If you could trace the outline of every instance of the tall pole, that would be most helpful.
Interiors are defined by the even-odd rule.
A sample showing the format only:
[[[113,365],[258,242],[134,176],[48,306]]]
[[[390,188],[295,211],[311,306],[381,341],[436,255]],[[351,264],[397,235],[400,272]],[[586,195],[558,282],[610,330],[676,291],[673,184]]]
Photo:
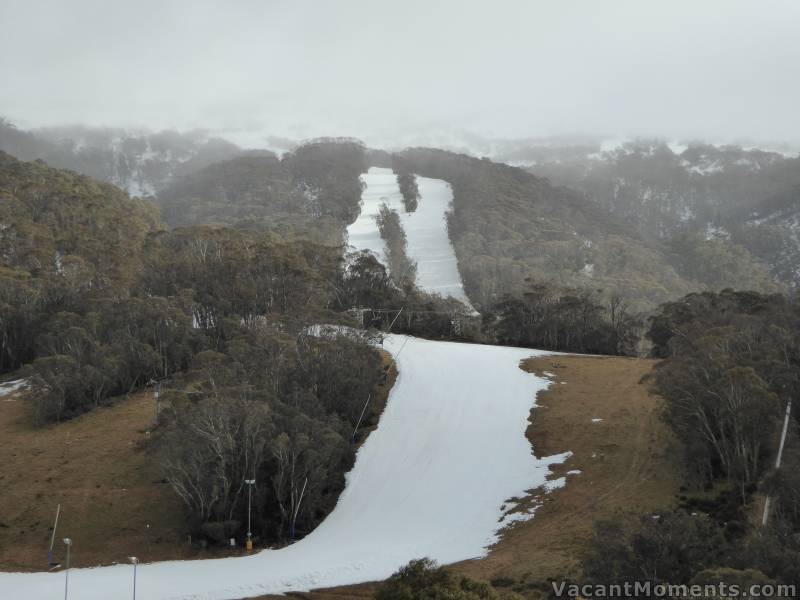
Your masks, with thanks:
[[[158,422],[160,407],[161,385],[161,381],[157,381],[154,393],[154,407],[155,415],[154,417],[156,422]]]
[[[776,472],[780,467],[789,425],[792,401],[790,399],[787,404],[780,442],[775,464]],[[769,515],[771,501],[771,497],[768,495],[765,500],[764,509],[762,519],[762,527],[767,527]]]
[[[70,538],[64,538],[63,542],[66,546],[66,558],[65,581],[65,588],[64,599],[68,600],[68,579],[70,564],[70,552],[72,541]]]
[[[290,525],[290,537],[293,542],[294,540],[296,531],[295,530],[297,516],[299,512],[300,506],[306,489],[307,483],[308,478],[306,476],[302,490],[300,496],[294,511]]]
[[[133,566],[133,600],[136,600],[136,587],[137,569],[139,561],[137,557],[130,557],[129,559]]]
[[[54,566],[53,565],[53,553],[54,543],[60,512],[60,503],[58,503],[54,524],[53,531],[51,535],[51,540],[49,548],[48,557],[48,562],[50,567]]]
[[[357,431],[359,427],[364,416],[366,410],[371,398],[371,392],[370,392],[362,410],[357,423],[354,429],[353,433],[351,437],[351,443],[355,443],[355,439]]]
[[[248,552],[252,551],[253,546],[252,541],[251,518],[252,494],[252,490],[256,481],[254,477],[253,479],[245,480],[245,482],[248,486],[248,523],[247,536],[246,547]]]

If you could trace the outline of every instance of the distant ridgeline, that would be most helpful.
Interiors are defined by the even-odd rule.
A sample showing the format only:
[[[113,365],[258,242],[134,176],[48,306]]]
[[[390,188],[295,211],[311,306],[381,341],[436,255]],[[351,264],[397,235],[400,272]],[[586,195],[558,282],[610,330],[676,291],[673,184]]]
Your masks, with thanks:
[[[242,150],[228,141],[208,136],[202,132],[184,133],[165,131],[156,133],[134,132],[119,129],[75,126],[46,128],[29,131],[20,130],[0,116],[0,149],[22,160],[43,160],[53,167],[69,169],[115,185],[135,196],[154,196],[175,179],[196,171],[207,165],[240,155]]]

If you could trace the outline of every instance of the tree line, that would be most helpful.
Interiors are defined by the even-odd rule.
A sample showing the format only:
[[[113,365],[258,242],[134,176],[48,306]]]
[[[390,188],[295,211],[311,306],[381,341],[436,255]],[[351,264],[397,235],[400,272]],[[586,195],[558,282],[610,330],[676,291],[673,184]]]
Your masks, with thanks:
[[[52,169],[40,162],[26,163],[0,153],[0,373],[21,369],[32,380],[28,404],[36,424],[64,421],[154,383],[161,383],[161,411],[151,439],[165,476],[186,506],[189,531],[213,541],[243,535],[247,504],[242,493],[245,477],[258,481],[253,500],[253,533],[263,540],[280,540],[309,531],[336,502],[362,430],[376,420],[378,405],[369,402],[386,382],[385,364],[372,343],[342,335],[321,337],[308,334],[309,323],[356,323],[346,312],[371,285],[356,268],[346,268],[339,246],[319,245],[306,239],[278,241],[270,230],[198,226],[166,230],[151,203],[131,198],[117,188],[68,171]],[[400,306],[404,293],[386,283],[385,292]],[[346,193],[331,178],[329,194]],[[325,160],[310,150],[305,160]]]

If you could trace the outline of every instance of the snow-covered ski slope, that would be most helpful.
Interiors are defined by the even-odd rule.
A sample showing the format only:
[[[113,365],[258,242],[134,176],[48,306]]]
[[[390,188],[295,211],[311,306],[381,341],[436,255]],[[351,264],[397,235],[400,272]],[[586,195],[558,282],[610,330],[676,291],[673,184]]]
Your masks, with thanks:
[[[392,335],[383,344],[395,356],[400,373],[378,427],[361,448],[337,506],[327,519],[306,538],[284,549],[261,552],[249,557],[196,561],[179,561],[139,565],[137,583],[138,600],[188,599],[221,600],[349,584],[385,578],[410,559],[429,556],[445,564],[482,555],[496,539],[505,502],[545,483],[549,464],[562,460],[565,456],[536,460],[524,433],[536,393],[548,383],[518,368],[521,359],[542,353],[533,350],[431,341]],[[82,600],[105,600],[131,597],[133,571],[130,564],[92,569],[71,569],[69,576],[70,598]],[[0,599],[50,600],[63,596],[64,572],[28,574],[0,574]],[[81,539],[74,539],[74,554],[80,553]],[[516,515],[508,515],[507,522],[518,520]],[[59,538],[71,532],[59,531]]]
[[[375,219],[382,203],[397,211],[407,238],[407,253],[410,259],[417,263],[417,286],[422,290],[456,298],[470,306],[462,285],[455,254],[448,235],[445,216],[449,209],[453,196],[451,186],[443,180],[417,177],[420,197],[417,209],[411,213],[406,213],[395,174],[391,169],[374,167],[361,177],[366,186],[362,196],[362,210],[356,221],[348,227],[349,244],[360,250],[371,250],[385,263],[386,246],[380,235]]]

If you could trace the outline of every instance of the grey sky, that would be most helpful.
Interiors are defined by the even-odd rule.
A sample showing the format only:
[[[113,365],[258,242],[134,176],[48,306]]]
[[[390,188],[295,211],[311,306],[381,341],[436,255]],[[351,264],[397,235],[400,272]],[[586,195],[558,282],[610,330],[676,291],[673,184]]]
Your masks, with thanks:
[[[800,137],[800,1],[794,0],[703,0],[683,1],[559,0],[539,1],[301,0],[221,1],[0,0],[0,113],[25,126],[77,123],[108,125],[266,131],[294,137],[346,134],[376,139],[451,128],[504,138],[573,133],[798,141]]]

